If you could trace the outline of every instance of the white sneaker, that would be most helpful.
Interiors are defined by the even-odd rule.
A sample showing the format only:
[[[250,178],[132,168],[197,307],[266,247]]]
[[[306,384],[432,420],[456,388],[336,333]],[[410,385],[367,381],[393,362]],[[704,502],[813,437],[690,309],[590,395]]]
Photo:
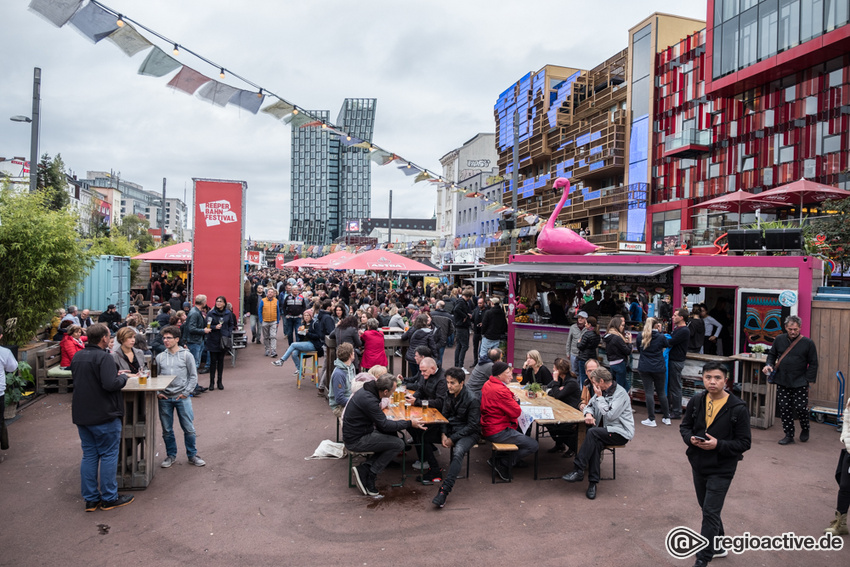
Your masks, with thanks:
[[[713,554],[713,558],[720,558],[727,557],[728,555],[728,550],[726,549],[719,549],[721,550],[717,550],[717,552]]]
[[[196,455],[197,456],[191,457],[189,459],[189,463],[194,465],[198,467],[204,467],[206,463],[201,458]]]
[[[424,465],[417,460],[412,464],[412,468],[414,469],[421,470],[428,470],[430,469],[430,465],[428,463],[424,463]]]
[[[176,460],[176,457],[168,456],[167,457],[161,464],[161,468],[168,468],[172,466]]]
[[[667,418],[662,418],[662,422],[664,425],[671,426],[672,424],[672,423],[671,419]]]
[[[652,427],[656,427],[657,425],[655,420],[646,419],[641,422],[644,426]]]
[[[462,369],[465,374],[465,375],[469,375],[470,373],[466,368],[462,368]]]

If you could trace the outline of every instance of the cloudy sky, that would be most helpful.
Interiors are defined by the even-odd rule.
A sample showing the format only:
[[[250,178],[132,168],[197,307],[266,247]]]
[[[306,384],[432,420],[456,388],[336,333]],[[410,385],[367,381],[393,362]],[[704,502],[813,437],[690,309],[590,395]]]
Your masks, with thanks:
[[[407,2],[326,0],[306,2],[260,0],[244,3],[216,0],[105,0],[103,4],[306,109],[329,109],[334,120],[345,97],[378,98],[374,143],[439,173],[439,158],[480,132],[494,132],[493,106],[499,93],[527,73],[551,64],[590,69],[627,45],[627,30],[655,11],[705,19],[706,0],[622,0],[580,1],[424,0]],[[290,209],[290,127],[262,113],[255,115],[232,106],[221,108],[165,86],[172,74],[160,79],[136,74],[147,51],[129,58],[107,39],[94,45],[69,24],[58,29],[28,9],[29,0],[0,1],[0,52],[5,55],[0,90],[0,157],[28,156],[30,126],[9,121],[8,116],[31,114],[33,66],[42,68],[42,121],[39,153],[61,154],[68,168],[82,178],[87,170],[121,171],[121,177],[158,192],[165,176],[170,197],[192,196],[192,177],[243,180],[248,184],[247,234],[255,239],[287,240]],[[372,215],[386,218],[389,189],[393,189],[394,216],[431,217],[436,203],[435,188],[413,182],[393,168],[373,165]],[[218,70],[183,52],[177,60],[217,80]],[[171,54],[171,47],[140,30],[150,40]],[[251,88],[230,76],[223,81],[237,88]]]

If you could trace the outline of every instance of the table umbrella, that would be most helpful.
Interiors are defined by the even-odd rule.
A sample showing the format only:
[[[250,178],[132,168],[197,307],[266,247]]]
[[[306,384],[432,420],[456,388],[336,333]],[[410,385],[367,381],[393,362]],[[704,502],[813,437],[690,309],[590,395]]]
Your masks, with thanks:
[[[403,256],[384,250],[371,250],[359,254],[334,266],[333,269],[342,270],[362,270],[385,271],[416,272],[439,272],[439,270]]]
[[[768,190],[753,196],[754,199],[771,203],[775,207],[782,204],[793,205],[799,204],[800,220],[802,224],[802,208],[804,203],[819,203],[831,199],[842,199],[850,197],[850,192],[845,190],[807,180],[805,178]]]
[[[707,201],[702,202],[690,207],[693,208],[703,208],[713,210],[733,212],[738,212],[738,226],[740,229],[740,216],[742,212],[750,212],[770,205],[770,203],[759,199],[760,195],[756,195],[739,189],[732,193],[728,193]]]

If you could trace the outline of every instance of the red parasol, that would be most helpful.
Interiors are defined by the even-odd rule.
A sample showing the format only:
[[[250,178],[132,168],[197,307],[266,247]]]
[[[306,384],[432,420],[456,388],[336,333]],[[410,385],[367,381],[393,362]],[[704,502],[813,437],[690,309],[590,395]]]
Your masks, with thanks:
[[[734,212],[738,212],[738,224],[740,228],[740,216],[742,212],[751,212],[757,209],[769,206],[769,202],[759,200],[761,195],[756,195],[742,190],[738,190],[734,192],[722,195],[716,198],[693,205],[691,208],[703,208],[712,210]]]
[[[373,250],[364,252],[334,266],[333,269],[342,270],[366,270],[381,271],[420,272],[439,272],[439,270],[416,261],[394,253],[383,250]]]
[[[799,205],[800,218],[802,222],[802,208],[804,203],[819,203],[829,199],[838,200],[850,197],[850,192],[830,186],[802,179],[763,192],[753,196],[754,199],[771,203],[774,208],[778,205]]]
[[[185,242],[171,245],[138,255],[131,259],[142,260],[154,263],[167,263],[182,264],[188,262],[192,262],[192,242]]]

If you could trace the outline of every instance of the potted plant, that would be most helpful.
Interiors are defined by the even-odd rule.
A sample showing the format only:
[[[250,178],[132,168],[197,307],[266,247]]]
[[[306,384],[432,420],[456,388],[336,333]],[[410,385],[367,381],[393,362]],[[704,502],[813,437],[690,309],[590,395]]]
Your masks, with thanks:
[[[11,419],[15,417],[18,403],[23,397],[25,391],[32,388],[35,383],[31,366],[25,362],[19,362],[17,371],[5,374],[6,385],[5,398],[4,419]]]
[[[757,356],[761,356],[765,354],[766,350],[767,350],[766,345],[760,344],[755,344],[750,346],[750,348],[755,355]]]
[[[544,390],[540,383],[534,382],[528,386],[527,393],[527,398],[536,398]]]

